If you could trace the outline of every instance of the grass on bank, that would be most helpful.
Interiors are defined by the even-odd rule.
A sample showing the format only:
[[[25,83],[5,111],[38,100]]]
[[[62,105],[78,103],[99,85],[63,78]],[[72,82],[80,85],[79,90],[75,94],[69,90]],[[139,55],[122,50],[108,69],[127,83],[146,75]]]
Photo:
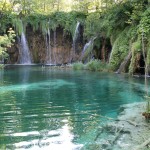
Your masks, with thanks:
[[[81,63],[83,62],[78,62],[73,64],[73,69],[76,70],[83,70],[98,71],[110,71],[110,68],[108,64],[96,59],[94,60],[92,60],[85,64]]]

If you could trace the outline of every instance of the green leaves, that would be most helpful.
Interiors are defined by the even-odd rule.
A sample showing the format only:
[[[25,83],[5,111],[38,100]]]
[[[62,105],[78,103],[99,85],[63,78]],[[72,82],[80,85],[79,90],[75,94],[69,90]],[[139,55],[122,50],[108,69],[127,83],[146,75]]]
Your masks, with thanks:
[[[13,30],[10,28],[8,31],[8,35],[4,34],[6,35],[0,36],[0,58],[5,58],[9,55],[6,53],[7,48],[10,47],[11,47],[11,46],[14,41],[15,34]]]
[[[138,26],[138,33],[140,34],[144,34],[145,38],[146,37],[150,34],[150,8],[148,8],[142,15],[142,17],[140,21],[140,24]]]
[[[123,30],[115,41],[113,45],[111,54],[109,62],[110,60],[110,65],[115,72],[117,68],[118,69],[119,66],[127,54],[130,49],[129,44],[131,42],[129,42],[131,38],[130,34],[132,33],[132,28],[127,27],[127,28],[124,29],[124,32]]]
[[[89,37],[94,36],[100,34],[101,30],[101,27],[100,14],[99,12],[94,12],[96,13],[90,13],[87,17],[85,23],[85,30],[84,34],[87,38],[91,38]]]
[[[100,61],[100,60],[94,59],[96,60],[91,60],[86,64],[81,63],[83,62],[78,62],[73,64],[73,69],[76,70],[83,70],[98,71],[109,71],[109,66],[105,63]]]

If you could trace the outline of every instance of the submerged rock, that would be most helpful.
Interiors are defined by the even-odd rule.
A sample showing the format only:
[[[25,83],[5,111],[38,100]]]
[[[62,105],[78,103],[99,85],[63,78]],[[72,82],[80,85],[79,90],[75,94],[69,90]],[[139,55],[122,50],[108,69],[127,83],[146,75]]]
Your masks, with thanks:
[[[142,115],[142,113],[145,109],[145,103],[136,103],[132,104],[122,105],[120,109],[122,110],[119,115],[118,118],[110,122],[110,121],[105,125],[103,126],[103,130],[101,130],[101,132],[97,134],[96,141],[99,142],[103,150],[109,150],[107,149],[116,150],[128,150],[126,149],[132,150],[136,149],[137,146],[142,144],[145,141],[150,138],[150,123],[148,123]],[[144,150],[149,150],[150,148],[150,143],[146,146],[148,147],[144,147]]]

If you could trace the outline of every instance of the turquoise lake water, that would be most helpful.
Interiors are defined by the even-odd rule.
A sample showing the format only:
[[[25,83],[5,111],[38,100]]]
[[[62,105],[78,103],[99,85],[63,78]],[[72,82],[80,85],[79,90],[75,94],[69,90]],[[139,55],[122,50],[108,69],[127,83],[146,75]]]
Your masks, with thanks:
[[[115,118],[120,111],[119,109],[120,105],[130,103],[143,101],[144,89],[144,79],[138,78],[134,78],[111,73],[104,73],[84,71],[61,70],[31,66],[16,66],[0,71],[0,150],[6,149],[25,150],[23,149],[36,150],[73,150],[88,149],[88,145],[93,144],[98,131],[99,126],[105,122],[101,116],[107,116]]]

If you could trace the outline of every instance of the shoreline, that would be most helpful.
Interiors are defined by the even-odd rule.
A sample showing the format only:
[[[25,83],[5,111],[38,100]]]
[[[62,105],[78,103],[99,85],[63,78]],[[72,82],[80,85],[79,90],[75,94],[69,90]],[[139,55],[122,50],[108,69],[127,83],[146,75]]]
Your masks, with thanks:
[[[95,141],[99,143],[104,150],[150,150],[150,122],[147,122],[143,116],[142,115],[145,109],[146,102],[139,102],[141,103],[126,104],[121,106],[120,109],[121,111],[118,116],[117,119],[112,119],[112,120],[108,118],[109,121],[101,129],[97,135],[96,139]],[[148,142],[146,143],[143,142]]]
[[[38,66],[43,68],[52,69],[56,69],[65,70],[63,69],[72,70],[79,70],[84,71],[86,70],[91,71],[93,70],[85,69],[73,69],[73,64],[56,64],[58,65],[50,64],[5,64],[3,67],[3,69],[6,69],[16,67],[23,67],[21,66],[28,67],[36,67]],[[110,72],[116,74],[117,74],[130,76],[134,78],[145,78],[145,77],[145,75],[139,74],[135,74],[131,75],[128,73],[123,73],[125,72],[118,73],[114,71],[108,71],[104,70],[106,71],[93,71],[96,72],[102,72],[107,73],[105,72],[110,73]],[[150,78],[150,75],[147,75],[146,77],[149,78]]]

